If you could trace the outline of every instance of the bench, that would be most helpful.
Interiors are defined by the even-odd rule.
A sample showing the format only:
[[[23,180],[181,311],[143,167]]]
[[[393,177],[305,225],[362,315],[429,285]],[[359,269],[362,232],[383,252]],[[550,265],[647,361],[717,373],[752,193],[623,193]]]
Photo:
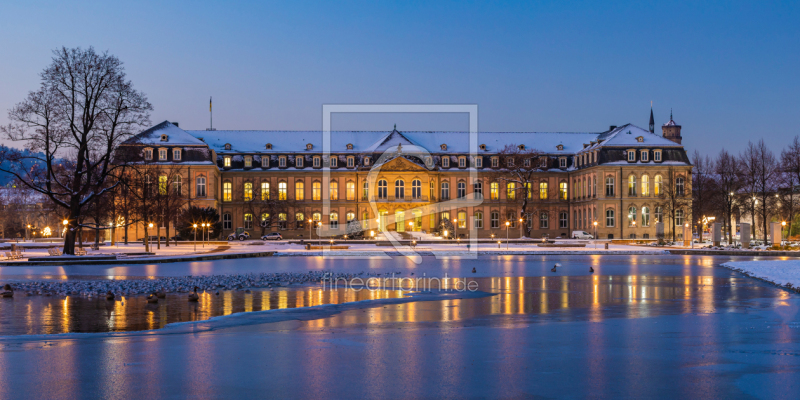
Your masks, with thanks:
[[[56,248],[49,248],[48,250],[48,254],[51,256],[61,256],[62,254],[61,250]]]
[[[22,253],[19,251],[12,251],[10,252],[5,252],[6,261],[7,260],[11,260],[22,259],[23,257]]]
[[[83,256],[88,254],[88,253],[85,249],[81,248],[75,250],[75,255],[78,256]]]

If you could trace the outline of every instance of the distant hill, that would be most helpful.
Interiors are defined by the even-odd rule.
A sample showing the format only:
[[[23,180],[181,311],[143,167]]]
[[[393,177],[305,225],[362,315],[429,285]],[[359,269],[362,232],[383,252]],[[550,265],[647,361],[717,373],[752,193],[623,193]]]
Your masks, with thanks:
[[[25,156],[33,156],[44,157],[44,153],[41,152],[37,153],[33,153],[27,150],[21,150],[0,145],[0,152],[19,152]],[[5,186],[9,185],[11,181],[13,181],[15,177],[11,174],[6,172],[0,171],[0,186]],[[42,164],[44,163],[33,160],[26,160],[24,163],[26,170],[36,164]],[[4,169],[8,169],[11,165],[11,163],[7,161],[2,161],[4,162],[0,162],[0,168]]]

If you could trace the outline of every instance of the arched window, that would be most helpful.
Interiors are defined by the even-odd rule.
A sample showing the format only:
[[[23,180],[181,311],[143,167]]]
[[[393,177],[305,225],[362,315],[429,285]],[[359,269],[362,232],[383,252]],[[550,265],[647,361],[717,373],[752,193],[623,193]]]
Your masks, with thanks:
[[[457,183],[457,198],[461,199],[466,197],[466,183],[462,181]]]
[[[540,182],[539,187],[539,197],[542,201],[548,199],[548,183],[546,182]]]
[[[270,198],[270,183],[267,181],[262,181],[261,186],[260,192],[261,200],[269,200]]]
[[[568,183],[566,182],[561,182],[559,185],[559,199],[562,200],[567,200],[568,190]]]
[[[458,228],[466,228],[467,221],[467,215],[465,211],[460,211],[457,213],[458,223]]]
[[[491,228],[499,228],[499,213],[493,210],[490,214],[490,220]]]
[[[608,209],[606,212],[606,227],[614,227],[615,225],[615,214],[613,209]]]
[[[321,223],[321,213],[317,212],[313,212],[315,213],[312,213],[312,220],[314,221],[315,227],[320,221]]]
[[[232,201],[232,183],[230,182],[224,182],[223,185],[223,201],[229,202]]]
[[[474,228],[478,229],[482,229],[483,227],[483,213],[479,211],[475,212],[474,221]]]
[[[206,178],[203,176],[198,176],[196,179],[196,196],[199,197],[206,197]]]
[[[517,218],[516,219],[515,214],[513,211],[509,211],[508,213],[507,211],[506,221],[510,222],[509,223],[509,227],[512,228],[516,228]]]
[[[282,212],[278,214],[279,228],[280,229],[285,230],[283,229],[287,229],[287,214]]]
[[[498,182],[491,182],[490,185],[490,199],[493,200],[498,200],[499,198],[499,186]]]
[[[223,228],[224,230],[228,230],[232,229],[232,218],[230,213],[224,213],[223,216]]]
[[[544,212],[543,211],[540,215],[540,226],[539,224],[540,229],[548,229],[549,227],[549,217],[548,213]]]
[[[364,201],[368,200],[369,196],[369,185],[368,181],[365,180],[363,183],[362,188],[362,200]]]
[[[356,217],[354,212],[347,212],[346,215],[346,221],[348,224],[354,221]]]
[[[436,190],[435,185],[435,181],[433,180],[431,180],[429,184],[429,192],[430,200],[433,201],[435,200],[435,194]],[[435,218],[434,218],[429,219],[433,222],[434,220],[435,222]]]
[[[397,179],[395,182],[395,198],[398,199],[404,199],[405,188],[404,187],[404,181],[401,179]]]
[[[650,226],[650,212],[649,207],[643,207],[642,210],[642,227],[646,227]]]
[[[337,212],[331,212],[330,215],[330,228],[333,229],[338,229],[339,225],[339,217]]]
[[[244,201],[251,201],[253,198],[253,186],[251,182],[245,182],[244,185],[244,190],[243,197]]]
[[[303,229],[305,226],[305,218],[304,213],[300,212],[295,213],[295,223],[296,229]]]
[[[476,181],[473,185],[474,198],[477,199],[481,199],[483,198],[482,189],[482,182],[480,181]]]
[[[417,179],[416,179],[412,181],[412,198],[415,199],[421,199],[421,181]]]
[[[338,182],[336,181],[330,181],[329,186],[329,199],[332,201],[337,201],[338,199]]]
[[[636,220],[636,215],[637,211],[635,206],[630,206],[628,210],[628,226],[630,227],[635,226]]]
[[[287,200],[287,183],[285,182],[279,182],[279,200]]]
[[[677,177],[676,180],[676,190],[675,192],[677,196],[684,196],[685,194],[684,178],[682,177]]]
[[[269,227],[271,222],[270,215],[270,214],[265,212],[261,214],[261,226],[266,228]]]
[[[244,216],[244,228],[247,229],[252,229],[253,227],[253,214],[249,213],[245,213]]]
[[[641,179],[641,192],[642,196],[649,196],[649,176],[647,175],[643,175]]]
[[[526,189],[525,192],[528,199],[532,199],[532,184],[531,182],[527,182],[523,184]]]
[[[563,211],[559,213],[559,228],[568,228],[568,213]]]
[[[299,201],[303,201],[304,199],[304,182],[302,181],[297,181],[295,184],[295,200]]]
[[[173,186],[174,192],[177,196],[181,196],[182,194],[182,178],[180,175],[176,175],[174,179]]]
[[[312,183],[312,200],[317,201],[321,200],[321,182],[317,181],[313,182]]]
[[[441,185],[441,200],[449,200],[450,196],[449,195],[449,183],[447,182],[442,182]]]
[[[346,182],[346,200],[350,201],[354,201],[355,199],[355,182],[351,181],[347,181],[349,182]]]
[[[636,178],[634,175],[630,175],[628,179],[628,195],[631,196],[635,196],[636,194]]]
[[[661,195],[662,176],[657,174],[654,178],[654,196],[658,196]],[[659,222],[661,221],[656,221]]]
[[[514,200],[515,198],[516,191],[516,187],[514,182],[509,182],[507,185],[507,199],[510,200]]]
[[[663,223],[663,208],[659,206],[656,206],[654,210],[654,214],[655,222],[658,223],[660,222]]]
[[[614,189],[615,185],[613,177],[607,177],[605,181],[606,187],[606,194],[605,192],[606,197],[613,197],[614,195]]]
[[[378,198],[381,199],[386,199],[388,196],[388,184],[386,180],[382,179],[378,181]]]

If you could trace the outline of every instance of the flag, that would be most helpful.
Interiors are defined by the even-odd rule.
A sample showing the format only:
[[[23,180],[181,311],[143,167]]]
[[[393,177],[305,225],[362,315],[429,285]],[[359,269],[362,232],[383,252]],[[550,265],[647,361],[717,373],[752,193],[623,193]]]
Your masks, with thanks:
[[[210,96],[209,105],[209,110],[211,113],[212,109],[212,101]]]

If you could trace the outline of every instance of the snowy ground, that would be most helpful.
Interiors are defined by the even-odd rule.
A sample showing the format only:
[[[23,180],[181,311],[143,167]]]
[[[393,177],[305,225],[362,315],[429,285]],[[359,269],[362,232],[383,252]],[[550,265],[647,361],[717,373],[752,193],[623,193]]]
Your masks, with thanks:
[[[418,267],[405,260],[326,260],[312,257],[252,259],[254,268],[313,270],[333,266],[341,271],[384,270],[403,267],[464,276],[475,266],[488,277],[495,296],[472,299],[411,302],[400,304],[368,303],[304,315],[280,322],[255,314],[231,316],[184,331],[188,327],[115,336],[88,334],[42,337],[8,337],[0,339],[0,398],[317,398],[678,398],[771,399],[796,398],[800,385],[800,296],[718,266],[732,257],[658,256],[574,256],[489,256],[463,261],[427,259]],[[207,263],[177,263],[151,268],[159,274],[204,273],[203,265],[246,267],[241,260],[223,260]],[[107,268],[97,267],[64,267],[95,274]],[[548,271],[554,260],[564,264],[557,274]],[[127,272],[148,272],[148,266],[134,266]],[[59,312],[41,318],[64,318]]]
[[[723,266],[743,273],[747,275],[789,288],[800,288],[800,260],[761,260],[759,261],[741,261],[724,263]]]

